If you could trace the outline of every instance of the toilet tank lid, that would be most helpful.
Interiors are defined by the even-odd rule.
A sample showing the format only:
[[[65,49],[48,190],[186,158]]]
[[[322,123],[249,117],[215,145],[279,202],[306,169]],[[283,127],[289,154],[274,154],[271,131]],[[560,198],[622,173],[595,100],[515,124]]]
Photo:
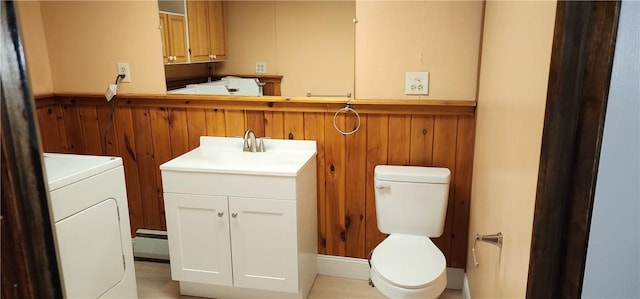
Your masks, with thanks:
[[[375,167],[374,172],[375,179],[385,181],[421,183],[444,184],[449,183],[451,174],[450,170],[446,168],[434,167],[408,166],[379,165]]]

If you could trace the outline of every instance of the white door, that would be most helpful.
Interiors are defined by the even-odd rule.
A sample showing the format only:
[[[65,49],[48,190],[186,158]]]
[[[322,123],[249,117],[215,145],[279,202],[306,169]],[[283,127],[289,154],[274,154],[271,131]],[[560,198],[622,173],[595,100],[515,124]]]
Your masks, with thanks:
[[[229,197],[230,224],[232,239],[233,269],[234,286],[240,287],[289,292],[298,292],[298,278],[297,272],[298,266],[296,216],[296,205],[295,201]]]
[[[165,193],[164,196],[172,276],[173,280],[186,281],[201,283],[231,286],[232,282],[231,254],[230,243],[228,209],[227,198],[220,196],[211,196]]]
[[[58,255],[60,259],[65,298],[96,298],[101,296],[123,279],[124,273],[124,257],[117,203],[115,199],[109,198],[86,209],[61,220],[55,223],[56,234],[58,246]]]

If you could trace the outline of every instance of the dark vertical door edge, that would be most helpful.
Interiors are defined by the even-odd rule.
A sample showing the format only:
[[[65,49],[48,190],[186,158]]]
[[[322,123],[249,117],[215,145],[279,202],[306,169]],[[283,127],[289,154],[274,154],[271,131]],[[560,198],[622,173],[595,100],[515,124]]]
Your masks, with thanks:
[[[620,2],[559,1],[557,7],[541,152],[534,217],[527,289],[527,298],[579,298],[581,294],[594,192],[614,53]]]
[[[63,298],[56,258],[45,183],[42,165],[42,153],[35,115],[34,103],[29,87],[24,55],[19,33],[14,1],[0,1],[0,60],[1,132],[1,157],[2,189],[0,226],[1,230],[1,298]]]

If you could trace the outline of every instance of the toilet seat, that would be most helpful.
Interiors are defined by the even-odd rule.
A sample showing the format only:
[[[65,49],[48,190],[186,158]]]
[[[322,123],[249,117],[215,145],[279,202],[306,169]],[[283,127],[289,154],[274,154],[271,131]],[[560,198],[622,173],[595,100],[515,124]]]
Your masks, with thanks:
[[[378,273],[380,278],[386,282],[399,288],[412,289],[426,288],[438,282],[441,277],[447,277],[442,275],[446,270],[446,260],[443,254],[428,237],[409,235],[393,234],[388,237],[374,249],[371,259],[371,264],[372,270]]]

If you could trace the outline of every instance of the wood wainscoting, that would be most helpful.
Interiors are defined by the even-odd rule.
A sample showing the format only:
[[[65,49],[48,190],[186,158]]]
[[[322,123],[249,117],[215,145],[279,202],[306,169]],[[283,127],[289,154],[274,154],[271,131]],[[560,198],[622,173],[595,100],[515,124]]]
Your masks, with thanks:
[[[450,267],[465,268],[466,260],[475,122],[475,101],[376,101],[352,100],[349,104],[361,114],[361,126],[355,134],[343,136],[334,127],[334,113],[345,104],[345,99],[291,99],[275,97],[245,98],[222,97],[118,95],[113,121],[110,121],[111,105],[100,95],[57,95],[36,100],[37,112],[42,142],[45,152],[71,153],[119,156],[123,158],[126,178],[132,234],[139,228],[166,230],[159,165],[198,146],[200,136],[241,136],[248,127],[258,135],[279,138],[316,140],[318,149],[317,161],[318,199],[318,252],[322,254],[363,258],[386,236],[377,229],[373,182],[373,168],[379,164],[447,167],[453,172],[444,233],[435,242],[444,253]],[[348,131],[356,126],[356,115],[340,113],[335,121],[342,130]]]

